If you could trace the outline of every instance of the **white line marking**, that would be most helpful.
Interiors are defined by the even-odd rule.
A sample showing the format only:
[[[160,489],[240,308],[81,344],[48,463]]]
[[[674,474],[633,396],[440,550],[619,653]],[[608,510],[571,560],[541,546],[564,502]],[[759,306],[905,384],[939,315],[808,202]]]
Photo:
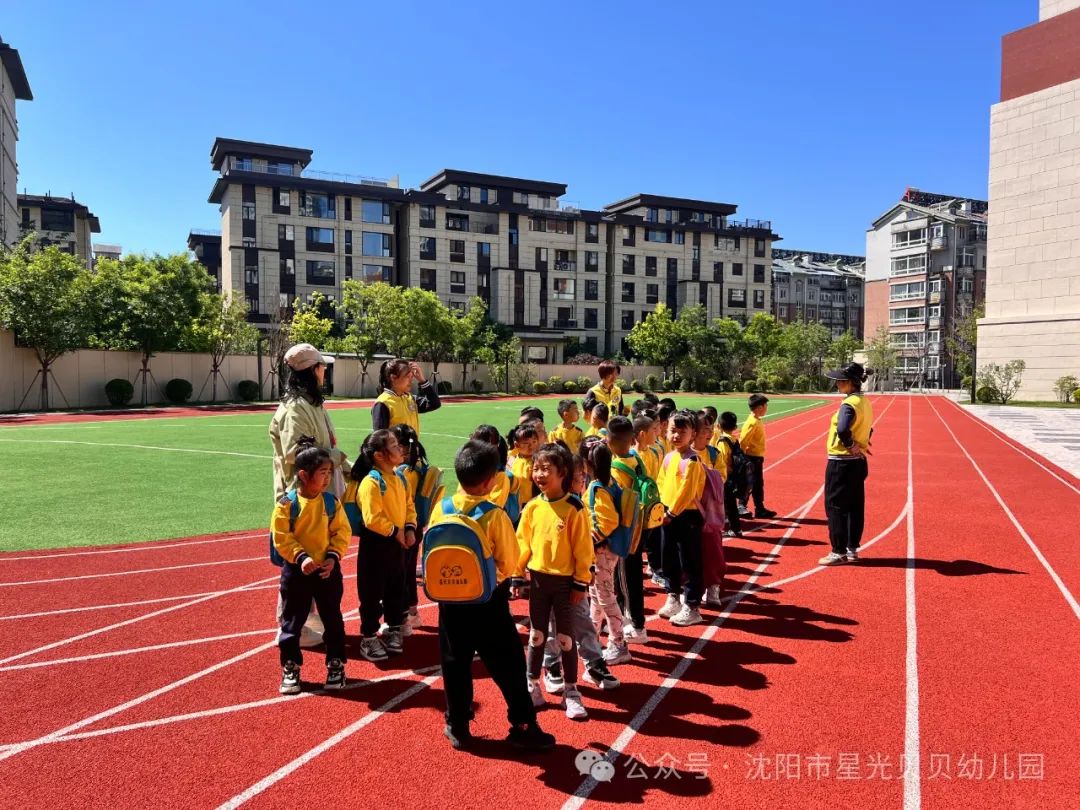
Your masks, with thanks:
[[[266,554],[253,557],[211,561],[153,568],[119,571],[26,581],[0,582],[0,588],[29,585],[34,585],[92,579],[117,577],[203,567],[268,560]]]
[[[1025,541],[1058,588],[1078,619],[1080,619],[1080,605],[1035,543],[1006,504],[999,493],[967,450],[932,403],[927,399],[928,403],[957,445],[971,464],[1018,532]]]
[[[915,564],[914,487],[913,482],[913,453],[909,450],[907,457],[907,535],[905,582],[905,616],[906,638],[905,667],[905,756],[904,779],[904,810],[918,810],[921,806],[921,757],[919,714],[919,683],[918,679]],[[912,400],[909,398],[908,427],[908,447],[912,449]]]
[[[33,561],[45,559],[106,554],[132,553],[205,544],[227,542],[255,538],[267,539],[268,531],[255,534],[245,534],[202,540],[193,540],[181,542],[153,544],[127,548],[108,548],[83,551],[19,556],[0,556],[0,562],[27,561]]]
[[[142,600],[59,609],[21,614],[16,614],[0,616],[0,621],[7,621],[92,611],[160,603],[220,594],[221,590],[206,592],[192,593],[174,596]]]
[[[17,439],[6,439],[0,438],[0,442],[7,443],[28,443],[74,445],[139,449],[185,453],[220,455],[256,459],[265,462],[273,459],[269,456],[227,451],[183,448],[121,443],[92,442],[73,440]]]

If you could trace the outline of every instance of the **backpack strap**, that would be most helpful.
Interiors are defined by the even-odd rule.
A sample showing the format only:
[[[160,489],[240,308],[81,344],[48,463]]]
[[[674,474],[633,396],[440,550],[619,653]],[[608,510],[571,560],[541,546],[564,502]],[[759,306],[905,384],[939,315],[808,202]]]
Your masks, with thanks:
[[[459,511],[454,504],[451,496],[447,496],[442,499],[441,504],[441,509],[444,515],[459,514]]]
[[[324,509],[328,522],[332,522],[336,513],[337,500],[333,493],[328,491],[323,493]]]
[[[639,457],[638,462],[638,469],[634,470],[621,460],[616,459],[611,462],[611,466],[613,469],[617,469],[635,478],[642,477],[640,467],[641,462]]]
[[[286,496],[290,503],[290,510],[289,529],[290,533],[295,533],[295,524],[300,512],[299,496],[297,490],[292,489],[287,492]]]
[[[478,522],[486,515],[499,508],[495,504],[485,500],[477,504],[473,511],[471,516]]]
[[[368,472],[367,478],[368,477],[374,480],[378,483],[380,490],[380,494],[385,495],[387,485],[385,479],[379,470],[373,469]],[[402,474],[396,473],[400,476]]]

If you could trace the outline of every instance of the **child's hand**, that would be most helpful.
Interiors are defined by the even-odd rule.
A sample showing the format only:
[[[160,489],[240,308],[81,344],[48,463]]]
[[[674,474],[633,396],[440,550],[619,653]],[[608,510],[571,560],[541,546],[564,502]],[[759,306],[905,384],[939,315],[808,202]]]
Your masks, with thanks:
[[[513,586],[511,589],[511,598],[516,600],[521,599],[523,594],[523,590],[521,587]]]
[[[570,600],[571,604],[575,606],[579,604],[584,600],[586,593],[583,591],[575,589],[572,589],[570,595]]]
[[[323,579],[328,579],[332,574],[336,565],[336,561],[334,557],[328,557],[319,567],[319,576]]]
[[[417,541],[415,530],[411,529],[406,529],[404,533],[404,547],[407,549],[411,548],[416,545]]]
[[[309,575],[315,572],[320,567],[311,557],[307,557],[301,564],[301,572],[306,575]]]

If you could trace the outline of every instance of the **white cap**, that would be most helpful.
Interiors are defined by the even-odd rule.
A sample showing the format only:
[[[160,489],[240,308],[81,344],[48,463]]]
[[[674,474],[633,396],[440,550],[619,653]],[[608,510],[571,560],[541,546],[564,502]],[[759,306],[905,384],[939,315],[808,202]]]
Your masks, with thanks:
[[[314,346],[308,343],[302,343],[291,347],[285,354],[284,359],[288,366],[295,371],[302,371],[324,362],[322,355]]]

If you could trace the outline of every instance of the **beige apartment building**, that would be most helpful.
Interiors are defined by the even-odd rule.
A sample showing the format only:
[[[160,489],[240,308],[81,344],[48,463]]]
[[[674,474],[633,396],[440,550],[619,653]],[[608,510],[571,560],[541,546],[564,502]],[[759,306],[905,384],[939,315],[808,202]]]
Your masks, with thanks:
[[[19,237],[19,225],[17,191],[18,167],[16,157],[16,147],[18,136],[16,105],[17,100],[30,101],[33,97],[18,51],[0,39],[0,244],[13,244]]]
[[[326,178],[309,170],[311,150],[218,138],[210,160],[219,176],[209,200],[221,206],[221,236],[192,232],[187,243],[214,275],[216,258],[221,288],[243,293],[255,322],[266,322],[271,312],[318,291],[337,301],[345,279],[380,281],[432,290],[451,308],[464,309],[473,295],[485,300],[493,319],[512,327],[521,340],[525,357],[534,362],[561,362],[568,347],[604,355],[618,351],[633,325],[662,302],[675,310],[702,303],[712,318],[730,315],[745,320],[756,311],[769,311],[771,245],[777,238],[767,221],[729,222],[735,205],[640,194],[594,212],[563,204],[566,184],[448,169],[442,170],[415,189],[401,190],[396,180]]]
[[[80,258],[89,269],[93,264],[92,235],[101,232],[100,222],[87,206],[70,197],[54,197],[50,195],[31,195],[19,194],[17,199],[20,215],[18,237],[31,233],[36,234],[37,245],[42,248],[54,245],[63,251]]]
[[[863,339],[863,321],[865,257],[774,248],[772,252],[772,272],[773,316],[785,323],[800,321],[817,321],[828,327],[835,338],[850,330],[859,340]]]

